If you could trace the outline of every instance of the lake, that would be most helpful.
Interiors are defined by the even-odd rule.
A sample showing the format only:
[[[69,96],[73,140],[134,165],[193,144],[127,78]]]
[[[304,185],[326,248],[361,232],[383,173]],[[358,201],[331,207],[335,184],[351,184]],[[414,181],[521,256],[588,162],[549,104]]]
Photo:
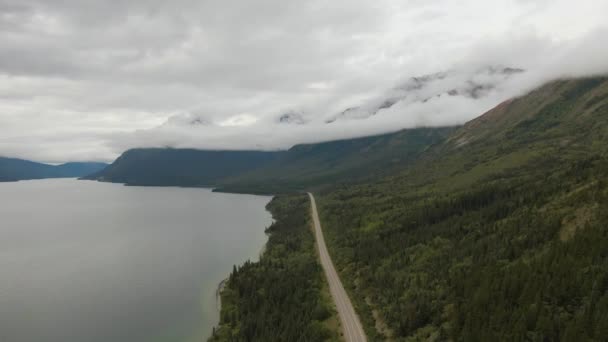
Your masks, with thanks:
[[[161,187],[128,187],[123,185],[70,179],[0,183],[0,341],[15,342],[123,342],[205,341],[218,319],[216,290],[219,283],[229,275],[234,264],[240,264],[248,259],[256,260],[266,241],[264,229],[272,223],[271,215],[264,209],[271,197],[214,193],[208,189]]]

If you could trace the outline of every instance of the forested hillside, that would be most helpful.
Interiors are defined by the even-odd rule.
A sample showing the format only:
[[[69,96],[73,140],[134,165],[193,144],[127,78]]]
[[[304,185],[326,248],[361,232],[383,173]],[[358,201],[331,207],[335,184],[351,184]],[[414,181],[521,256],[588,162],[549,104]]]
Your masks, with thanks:
[[[268,206],[276,221],[266,230],[270,237],[260,261],[255,263],[249,262],[234,268],[221,295],[222,305],[220,323],[219,327],[215,329],[210,341],[309,341],[338,340],[337,320],[322,271],[315,254],[314,239],[310,224],[308,197],[304,195],[276,196]]]
[[[432,149],[412,167],[383,180],[325,190],[318,200],[330,250],[372,340],[388,339],[397,340],[516,341],[562,341],[604,340],[608,333],[608,152],[608,81],[605,77],[553,82],[527,95],[507,102],[458,130],[443,144]]]
[[[266,164],[280,156],[281,152],[245,151],[209,151],[190,149],[151,148],[129,149],[104,170],[87,178],[105,181],[123,183],[130,185],[169,186],[211,186],[219,183],[221,179],[249,171]]]
[[[371,341],[385,340],[402,341],[560,341],[604,340],[608,333],[608,111],[608,78],[594,78],[554,81],[526,95],[507,101],[460,128],[408,130],[382,136],[300,146],[278,156],[270,154],[255,167],[236,167],[234,173],[217,171],[213,179],[226,190],[260,192],[287,192],[303,188],[316,190],[328,247]],[[308,226],[308,204],[305,196],[277,197],[269,207],[277,221],[272,225],[267,250],[260,262],[244,264],[233,271],[223,293],[222,322],[211,340],[228,341],[276,341],[336,339],[335,322],[328,307],[322,274],[315,259],[313,236]],[[104,178],[134,184],[156,184],[157,168],[170,170],[160,174],[167,184],[206,185],[198,178],[210,161],[192,164],[187,154],[175,161],[167,150],[151,151],[166,156],[153,162],[137,160],[146,150],[118,158],[116,175],[130,174],[137,178]]]
[[[59,178],[82,177],[100,171],[108,165],[101,163],[88,162],[80,163],[76,162],[57,165],[53,165],[13,158],[0,157],[0,181],[12,181],[49,178]]]
[[[283,192],[291,190],[296,191],[312,187],[331,186],[341,183],[350,183],[367,179],[375,179],[392,173],[409,165],[420,155],[430,147],[443,141],[454,131],[455,127],[441,127],[437,128],[424,128],[408,129],[393,133],[360,138],[340,140],[311,144],[296,145],[283,154],[277,160],[251,172],[227,179],[220,186],[221,190],[242,192],[271,191]]]
[[[286,192],[303,189],[307,187],[354,181],[388,174],[410,163],[429,147],[444,140],[454,128],[419,128],[375,136],[295,146],[287,151],[268,152],[252,151],[210,151],[187,149],[135,149],[127,151],[105,170],[88,178],[133,185],[215,186],[224,191],[257,193]]]

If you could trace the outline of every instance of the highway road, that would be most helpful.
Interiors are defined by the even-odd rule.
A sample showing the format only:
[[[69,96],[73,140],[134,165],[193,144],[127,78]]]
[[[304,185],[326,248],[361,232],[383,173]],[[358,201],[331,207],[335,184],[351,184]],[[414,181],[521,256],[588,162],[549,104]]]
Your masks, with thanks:
[[[344,288],[336,271],[326,246],[318,214],[314,196],[310,193],[308,193],[311,203],[315,234],[321,263],[328,281],[331,295],[335,303],[339,317],[343,330],[344,337],[347,342],[366,342],[367,339],[361,323]]]

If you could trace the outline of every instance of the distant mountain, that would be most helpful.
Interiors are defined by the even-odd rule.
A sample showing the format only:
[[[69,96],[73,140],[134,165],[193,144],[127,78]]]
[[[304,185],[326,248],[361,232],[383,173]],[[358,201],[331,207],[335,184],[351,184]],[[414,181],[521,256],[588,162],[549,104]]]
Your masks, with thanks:
[[[405,116],[411,114],[410,109],[417,113],[416,107],[431,101],[447,97],[455,99],[478,100],[486,100],[490,97],[502,92],[507,82],[524,73],[524,69],[498,66],[487,66],[474,69],[462,68],[409,78],[384,91],[379,95],[360,103],[354,104],[336,113],[321,116],[314,112],[300,108],[292,108],[280,111],[269,118],[270,122],[280,127],[291,126],[303,126],[311,124],[333,124],[338,121],[347,120],[364,120],[379,115],[394,111]],[[216,122],[204,113],[183,112],[171,116],[162,126],[171,126],[183,128],[207,128],[215,126],[222,126],[222,122]]]
[[[292,124],[301,125],[307,123],[307,121],[304,117],[303,113],[295,111],[288,111],[284,113],[283,113],[277,118],[276,122],[280,124]]]
[[[245,151],[216,151],[189,149],[148,148],[127,150],[104,170],[85,178],[103,181],[123,183],[130,185],[177,186],[209,186],[217,184],[223,179],[250,171],[275,160],[281,156],[283,152]]]
[[[393,107],[398,104],[403,107],[419,103],[424,103],[434,98],[439,98],[443,96],[458,97],[473,99],[479,99],[487,96],[492,91],[513,77],[524,72],[523,69],[504,67],[486,67],[475,70],[453,70],[411,78],[391,89],[384,94],[361,105],[348,108],[327,120],[327,123],[348,119],[365,119],[378,114]]]
[[[419,128],[376,136],[302,145],[297,145],[287,151],[268,152],[250,151],[210,151],[187,149],[135,149],[127,151],[106,169],[87,178],[135,185],[215,186],[224,191],[266,192],[302,189],[307,186],[313,186],[373,177],[405,165],[413,160],[428,147],[444,140],[454,128]]]
[[[479,117],[448,133],[448,138],[422,150],[407,162],[390,169],[387,177],[373,177],[344,186],[341,181],[352,177],[352,171],[341,173],[332,186],[319,189],[309,186],[314,191],[325,240],[340,276],[370,341],[605,341],[608,331],[608,77],[555,80],[523,95],[504,102]],[[277,222],[290,222],[289,238],[278,238],[280,230],[269,230],[275,243],[281,244],[281,258],[276,262],[249,263],[231,274],[231,291],[223,297],[232,300],[228,311],[224,309],[220,326],[210,341],[244,339],[259,326],[259,316],[278,317],[283,311],[280,297],[268,294],[268,284],[295,287],[282,302],[291,303],[289,295],[309,285],[293,286],[293,276],[278,277],[287,267],[284,261],[297,257],[300,264],[306,254],[300,250],[307,240],[294,229],[301,222],[300,232],[310,232],[305,216],[310,215],[307,197],[303,194],[279,197],[272,209],[285,208],[293,212],[277,217]],[[345,141],[299,147],[290,152],[296,158],[290,168],[282,164],[273,171],[264,167],[260,171],[280,184],[282,170],[289,170],[305,179],[311,170],[335,172],[349,159],[323,159],[329,146],[348,156],[352,146],[362,142]],[[359,161],[368,158],[381,165],[383,159],[373,160],[393,146],[382,143],[368,154],[362,152]],[[267,340],[280,339],[285,331],[266,329]],[[305,322],[315,315],[295,315],[288,322],[300,319]],[[465,96],[479,96],[474,86]],[[275,282],[255,281],[272,275]],[[315,254],[315,246],[310,242],[308,251]],[[409,144],[394,146],[404,151]]]
[[[456,127],[442,127],[438,128],[424,128],[408,129],[393,133],[367,137],[332,141],[319,143],[296,145],[283,154],[275,161],[257,169],[237,176],[224,179],[218,188],[223,191],[244,191],[248,192],[267,191],[298,190],[307,188],[376,178],[390,173],[405,167],[413,162],[420,155],[430,147],[444,141]]]
[[[412,166],[387,177],[347,187],[334,187],[319,194],[318,201],[326,239],[346,287],[352,289],[353,299],[371,340],[504,341],[524,340],[591,341],[604,339],[608,330],[608,267],[606,250],[608,242],[608,77],[553,81],[527,94],[505,102],[454,131],[447,140],[427,150]]]
[[[51,165],[25,160],[13,158],[0,157],[0,181],[13,181],[33,179],[56,178],[71,178],[82,177],[93,173],[98,172],[108,165],[104,163],[88,162],[75,162],[58,165]]]

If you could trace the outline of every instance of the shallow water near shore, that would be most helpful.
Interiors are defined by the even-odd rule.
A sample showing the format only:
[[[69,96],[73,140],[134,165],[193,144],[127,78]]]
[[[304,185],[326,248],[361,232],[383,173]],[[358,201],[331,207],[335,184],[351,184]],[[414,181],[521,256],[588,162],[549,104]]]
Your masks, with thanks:
[[[240,264],[248,259],[256,260],[266,240],[264,230],[271,222],[271,215],[264,209],[271,197],[214,193],[207,189],[156,187],[127,187],[117,184],[62,179],[0,183],[0,341],[23,342],[38,341],[42,342],[69,341],[108,342],[202,341],[209,335],[218,318],[216,292],[219,283],[228,276],[234,264]]]

